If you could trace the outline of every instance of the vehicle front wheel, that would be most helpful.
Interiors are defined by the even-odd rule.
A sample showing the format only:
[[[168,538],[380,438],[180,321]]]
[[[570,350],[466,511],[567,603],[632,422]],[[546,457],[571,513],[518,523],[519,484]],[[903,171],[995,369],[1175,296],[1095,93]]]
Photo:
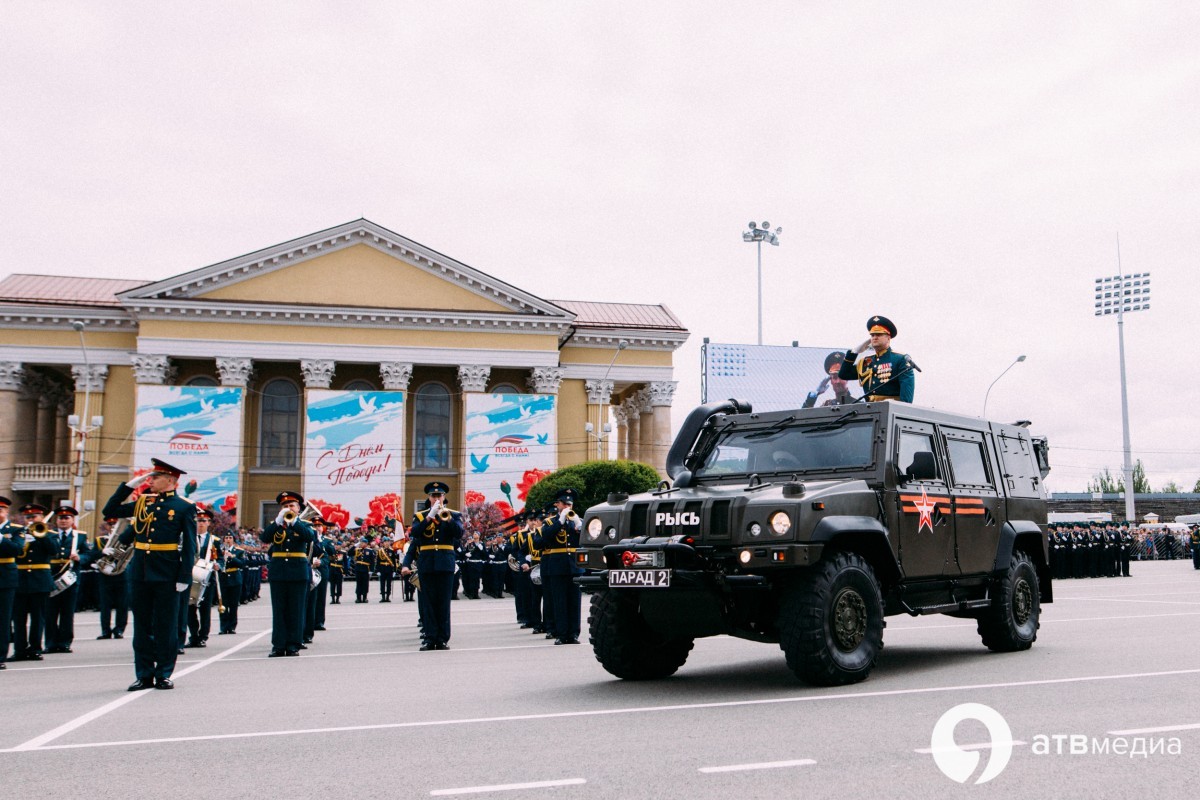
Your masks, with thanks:
[[[977,629],[983,643],[988,649],[998,652],[1011,652],[1029,649],[1035,640],[1040,623],[1040,600],[1038,576],[1035,568],[1027,553],[1018,551],[1013,554],[1009,569],[997,584],[991,605],[978,616]]]
[[[685,662],[694,644],[693,639],[669,638],[654,631],[641,615],[636,591],[618,590],[606,590],[593,595],[588,619],[590,640],[596,657],[607,672],[626,680],[648,680],[665,678],[675,673]]]
[[[883,646],[884,615],[880,589],[870,564],[856,553],[837,552],[817,563],[784,595],[779,617],[780,644],[790,668],[803,681],[817,685],[842,685],[862,681],[869,675]]]

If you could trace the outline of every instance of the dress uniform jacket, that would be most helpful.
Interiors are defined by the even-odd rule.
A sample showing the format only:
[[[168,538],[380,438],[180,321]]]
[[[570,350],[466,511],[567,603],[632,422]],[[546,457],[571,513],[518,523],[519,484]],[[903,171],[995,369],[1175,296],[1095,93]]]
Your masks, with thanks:
[[[914,375],[915,368],[909,356],[888,349],[877,355],[872,353],[855,362],[857,355],[853,350],[848,350],[838,374],[842,380],[858,380],[867,397],[898,399],[903,402],[913,403],[915,382]]]
[[[57,548],[56,536],[48,532],[44,537],[35,538],[27,534],[22,551],[16,558],[18,574],[17,594],[25,594],[48,593],[54,589],[54,579],[51,563]]]
[[[462,516],[460,512],[453,511],[449,520],[444,521],[428,516],[428,512],[419,512],[414,517],[410,536],[412,542],[401,565],[410,567],[415,557],[418,573],[433,572],[454,572],[456,561],[455,549],[462,537]]]
[[[128,568],[132,581],[180,583],[191,583],[191,570],[196,560],[196,537],[195,506],[173,490],[149,498],[145,506],[146,531],[134,530],[140,526],[137,521],[123,532],[118,540],[125,544],[134,543],[136,549]],[[123,483],[102,510],[105,517],[135,518],[137,504],[124,502],[134,490]]]
[[[16,565],[17,556],[21,555],[24,550],[24,542],[20,535],[25,531],[22,527],[6,522],[0,529],[0,590],[9,589],[15,590],[18,584],[18,571]]]
[[[309,558],[309,545],[315,541],[315,532],[309,524],[302,520],[297,520],[290,526],[281,526],[272,521],[263,532],[260,537],[263,542],[270,544],[269,551],[268,581],[311,581],[312,573]]]

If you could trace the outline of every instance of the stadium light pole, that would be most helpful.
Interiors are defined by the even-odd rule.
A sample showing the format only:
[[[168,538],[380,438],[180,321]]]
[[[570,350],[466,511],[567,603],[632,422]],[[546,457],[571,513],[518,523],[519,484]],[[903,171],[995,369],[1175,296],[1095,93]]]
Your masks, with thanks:
[[[1124,336],[1123,332],[1124,314],[1150,309],[1150,273],[1123,274],[1119,272],[1116,276],[1095,278],[1095,316],[1115,315],[1117,320],[1119,347],[1121,403],[1123,432],[1123,466],[1125,490],[1125,518],[1132,523],[1136,522],[1132,457],[1128,407]],[[1118,236],[1117,247],[1118,269],[1121,270]]]
[[[760,228],[756,222],[752,221],[748,223],[749,230],[743,232],[743,242],[755,242],[757,246],[757,273],[758,295],[758,344],[763,345],[763,333],[762,312],[763,306],[762,275],[762,245],[764,241],[773,246],[779,246],[778,238],[782,231],[780,226],[771,232],[769,222],[763,221]]]
[[[1013,362],[1009,364],[1007,368],[990,384],[985,394],[982,418],[987,419],[987,408],[989,395],[992,388],[1013,366],[1026,360],[1026,355],[1019,355]]]

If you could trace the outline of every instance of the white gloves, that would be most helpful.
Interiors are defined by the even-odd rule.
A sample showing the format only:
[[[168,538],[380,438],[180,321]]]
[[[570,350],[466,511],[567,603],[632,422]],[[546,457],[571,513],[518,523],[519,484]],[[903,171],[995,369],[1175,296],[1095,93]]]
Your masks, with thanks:
[[[275,519],[276,525],[280,526],[284,526],[284,512],[280,511]]]
[[[565,524],[568,517],[569,509],[564,509],[559,512],[559,518],[560,524]]]
[[[110,556],[114,555],[116,553],[116,549],[110,546],[106,546],[102,551],[103,555]]]
[[[146,479],[145,475],[133,478],[125,483],[128,488],[137,490],[136,489],[144,483]]]
[[[181,583],[177,582],[175,585],[177,592],[181,593],[189,589],[189,583]]]

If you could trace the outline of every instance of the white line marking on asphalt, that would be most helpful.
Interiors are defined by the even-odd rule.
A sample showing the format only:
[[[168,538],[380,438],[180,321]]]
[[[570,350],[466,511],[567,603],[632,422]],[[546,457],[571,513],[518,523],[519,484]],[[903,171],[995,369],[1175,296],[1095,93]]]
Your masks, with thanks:
[[[446,796],[528,789],[547,788],[585,784],[587,780],[580,778],[560,780],[481,786],[434,790],[429,793],[433,796]]]
[[[1123,602],[1133,603],[1156,604],[1173,604],[1200,605],[1200,602],[1177,600],[1145,600],[1118,598],[1101,597],[1086,598],[1090,601]]]
[[[698,772],[707,774],[757,770],[787,768],[792,767],[814,765],[817,761],[810,759],[799,759],[797,760],[730,765],[698,768]]]
[[[419,651],[415,643],[411,647],[401,650],[376,651],[345,653],[330,653],[326,654],[307,652],[302,656],[306,659],[325,658],[340,658],[360,656],[419,655],[425,658],[429,657],[427,653]],[[464,647],[456,647],[451,650],[454,652],[483,652],[538,648],[553,648],[552,642],[534,644],[468,648]],[[250,656],[231,659],[229,661],[234,662],[263,660],[269,656]]]
[[[1109,731],[1108,734],[1121,736],[1126,735],[1135,735],[1179,731],[1200,729],[1200,723],[1194,723],[1180,725],[1113,731]]]
[[[13,748],[11,752],[34,750],[103,716],[112,711],[125,705],[154,690],[129,693],[111,702]],[[181,678],[223,658],[249,645],[271,631],[264,630],[228,650],[224,651],[173,674],[172,679]]]
[[[956,752],[962,750],[977,750],[990,749],[1001,745],[1010,746],[1024,746],[1029,743],[1021,740],[1013,740],[1006,742],[993,742],[970,744],[956,745],[952,747],[936,748],[921,748],[914,751],[919,754],[932,754],[935,752]]]
[[[884,697],[1070,684],[1200,674],[1200,668],[1156,672],[1085,676],[998,683],[973,684],[790,697],[654,706],[646,706],[490,717],[384,723],[365,725],[201,735],[44,746],[38,749],[81,749],[190,742],[384,730],[580,718],[776,705],[837,700],[855,700]],[[31,748],[21,746],[0,752],[17,752]]]

